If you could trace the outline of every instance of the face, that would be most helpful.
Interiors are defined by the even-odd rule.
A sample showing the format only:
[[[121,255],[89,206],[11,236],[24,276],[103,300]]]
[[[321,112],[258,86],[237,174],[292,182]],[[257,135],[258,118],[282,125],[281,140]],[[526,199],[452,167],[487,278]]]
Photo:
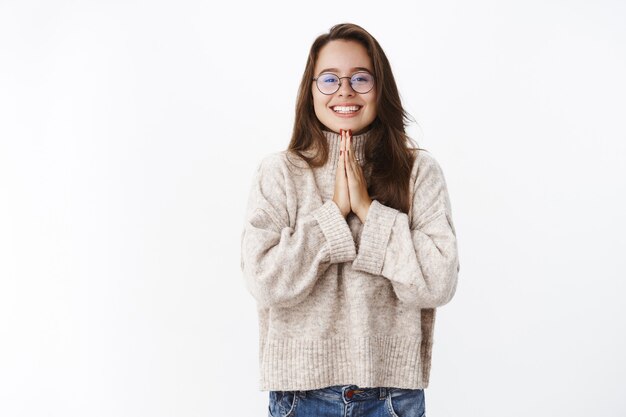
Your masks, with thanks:
[[[315,114],[320,122],[330,130],[339,133],[340,129],[346,130],[351,129],[353,134],[363,133],[376,118],[376,87],[372,88],[369,92],[362,94],[357,93],[352,89],[349,78],[340,78],[341,85],[335,93],[328,95],[321,93],[314,80],[312,84],[312,90]],[[374,74],[372,64],[365,47],[356,41],[346,40],[334,40],[327,43],[319,52],[314,72],[316,78],[323,74],[332,73],[340,77],[351,77],[355,72],[364,71]]]

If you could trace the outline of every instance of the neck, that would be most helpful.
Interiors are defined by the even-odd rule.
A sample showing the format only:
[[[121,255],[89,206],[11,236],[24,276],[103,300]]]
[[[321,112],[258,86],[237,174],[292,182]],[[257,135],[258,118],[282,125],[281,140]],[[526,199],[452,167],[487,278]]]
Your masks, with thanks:
[[[323,131],[329,147],[329,158],[327,163],[336,168],[338,162],[341,145],[341,137],[338,133],[327,131]],[[356,158],[360,161],[360,165],[364,165],[364,144],[370,135],[370,131],[361,134],[352,136],[352,147],[355,153]]]

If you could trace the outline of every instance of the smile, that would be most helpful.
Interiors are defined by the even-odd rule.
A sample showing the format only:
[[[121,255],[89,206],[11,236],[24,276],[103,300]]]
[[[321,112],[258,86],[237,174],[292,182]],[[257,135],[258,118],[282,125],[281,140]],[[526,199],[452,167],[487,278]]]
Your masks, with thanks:
[[[353,105],[355,106],[335,106],[331,107],[332,109],[335,113],[344,114],[352,114],[358,112],[361,108],[361,106]]]

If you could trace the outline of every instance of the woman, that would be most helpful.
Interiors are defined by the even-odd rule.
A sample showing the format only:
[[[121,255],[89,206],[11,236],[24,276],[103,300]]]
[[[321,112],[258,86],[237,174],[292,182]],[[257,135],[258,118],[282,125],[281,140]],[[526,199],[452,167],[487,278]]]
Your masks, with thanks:
[[[242,239],[241,265],[247,287],[259,305],[260,389],[269,391],[269,415],[273,417],[300,416],[423,416],[425,412],[424,389],[428,386],[435,309],[447,303],[455,293],[459,268],[456,236],[446,184],[441,168],[432,156],[420,149],[408,147],[410,141],[405,132],[406,113],[402,107],[390,65],[379,43],[364,29],[353,24],[339,24],[313,42],[298,94],[293,135],[287,150],[268,155],[260,162],[251,188]]]

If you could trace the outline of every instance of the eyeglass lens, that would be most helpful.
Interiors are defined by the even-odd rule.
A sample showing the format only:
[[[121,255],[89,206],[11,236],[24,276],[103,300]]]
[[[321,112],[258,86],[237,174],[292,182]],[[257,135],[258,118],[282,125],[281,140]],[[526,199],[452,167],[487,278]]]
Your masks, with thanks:
[[[355,92],[362,94],[369,92],[372,88],[374,83],[374,79],[372,75],[366,72],[359,72],[352,75],[350,79],[350,85]],[[325,94],[332,94],[339,90],[340,84],[340,79],[336,74],[327,73],[320,75],[317,79],[317,85],[320,91]]]

